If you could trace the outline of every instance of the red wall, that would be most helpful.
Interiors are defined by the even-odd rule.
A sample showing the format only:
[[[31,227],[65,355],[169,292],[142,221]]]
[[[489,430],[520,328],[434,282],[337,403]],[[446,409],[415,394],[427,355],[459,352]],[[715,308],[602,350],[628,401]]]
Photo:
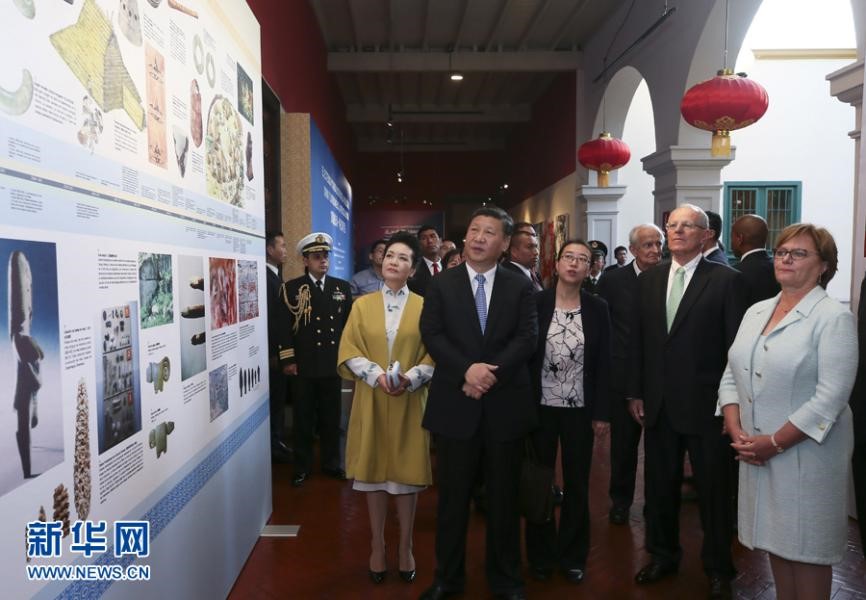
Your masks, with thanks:
[[[280,100],[283,110],[287,112],[310,113],[318,126],[340,166],[351,183],[355,174],[355,155],[353,134],[345,118],[346,111],[334,77],[327,72],[327,50],[310,2],[303,0],[248,0],[248,4],[261,25],[261,47],[263,76]]]
[[[509,186],[508,204],[515,204],[544,189],[576,170],[576,72],[559,74],[546,92],[533,105],[531,122],[521,126],[513,135],[508,146]]]
[[[402,184],[397,182],[396,175],[400,167],[400,156],[398,152],[362,153],[357,154],[358,175],[353,185],[353,193],[356,210],[370,209],[369,201],[370,195],[378,198],[372,208],[379,209],[384,205],[392,206],[395,199],[413,207],[422,207],[422,200],[433,201],[434,208],[443,209],[446,197],[471,196],[480,197],[493,196],[498,188],[505,180],[505,155],[500,152],[405,152],[403,162],[404,180]]]

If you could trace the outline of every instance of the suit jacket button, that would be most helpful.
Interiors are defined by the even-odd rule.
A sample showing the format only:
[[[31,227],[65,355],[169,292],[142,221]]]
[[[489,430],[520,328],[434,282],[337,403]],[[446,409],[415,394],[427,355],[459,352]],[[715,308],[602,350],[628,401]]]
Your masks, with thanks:
[[[320,334],[321,332],[321,330],[319,329],[317,329],[317,334]]]
[[[748,403],[752,403],[752,400],[749,396],[747,399]]]
[[[822,423],[823,424],[819,424],[818,427],[819,430],[824,431],[826,429],[826,425]]]
[[[330,318],[332,321],[334,319],[333,315],[331,315]]]
[[[757,372],[755,372],[755,376],[758,378],[761,378],[762,377],[761,373]]]
[[[316,319],[317,321],[321,320],[321,317],[317,316]]]
[[[335,341],[332,340],[330,343],[332,344],[330,345],[335,345]]]
[[[330,331],[333,332],[334,332],[334,328],[330,328]]]

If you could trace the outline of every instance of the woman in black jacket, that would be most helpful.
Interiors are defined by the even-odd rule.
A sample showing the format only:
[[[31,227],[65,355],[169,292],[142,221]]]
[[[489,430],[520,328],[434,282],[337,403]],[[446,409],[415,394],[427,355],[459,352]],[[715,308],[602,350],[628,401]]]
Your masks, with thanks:
[[[580,289],[589,269],[591,250],[585,242],[573,239],[562,246],[555,265],[557,277],[554,287],[536,294],[539,324],[538,348],[531,364],[533,389],[539,412],[539,428],[530,436],[539,461],[550,466],[555,464],[558,443],[561,444],[564,493],[558,531],[555,519],[543,525],[526,523],[526,542],[531,574],[537,580],[547,580],[557,565],[568,580],[579,584],[583,579],[590,542],[588,488],[594,435],[606,435],[608,428],[608,392],[610,320],[605,301]]]

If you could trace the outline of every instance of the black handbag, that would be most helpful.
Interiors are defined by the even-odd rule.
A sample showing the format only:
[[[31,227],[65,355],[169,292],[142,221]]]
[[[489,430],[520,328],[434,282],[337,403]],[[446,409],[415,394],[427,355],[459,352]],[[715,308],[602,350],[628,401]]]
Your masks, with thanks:
[[[521,513],[529,523],[542,524],[552,520],[554,504],[553,485],[554,471],[553,467],[542,464],[538,461],[532,441],[528,436],[525,442],[525,453],[522,461],[519,488],[519,505]]]

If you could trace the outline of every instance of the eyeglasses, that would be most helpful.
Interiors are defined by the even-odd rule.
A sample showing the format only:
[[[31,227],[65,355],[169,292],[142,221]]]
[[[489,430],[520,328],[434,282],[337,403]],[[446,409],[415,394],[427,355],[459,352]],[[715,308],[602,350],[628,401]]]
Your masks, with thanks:
[[[784,260],[790,256],[792,260],[799,261],[805,259],[811,254],[819,255],[819,252],[812,252],[805,249],[798,248],[792,249],[778,248],[773,251],[774,259],[780,260]]]
[[[707,229],[702,226],[695,223],[686,221],[687,222],[669,222],[665,224],[665,229],[669,231],[673,231],[678,229],[681,227],[686,230],[689,231],[696,229]]]
[[[565,261],[566,263],[573,264],[578,262],[584,264],[590,264],[590,259],[584,255],[578,255],[567,253],[568,254],[563,254],[560,258],[561,261]]]

